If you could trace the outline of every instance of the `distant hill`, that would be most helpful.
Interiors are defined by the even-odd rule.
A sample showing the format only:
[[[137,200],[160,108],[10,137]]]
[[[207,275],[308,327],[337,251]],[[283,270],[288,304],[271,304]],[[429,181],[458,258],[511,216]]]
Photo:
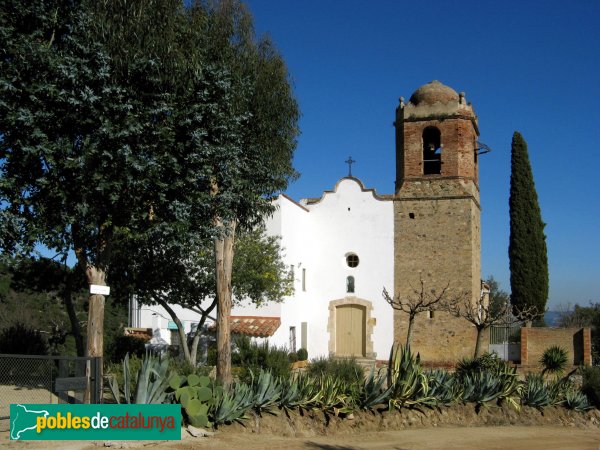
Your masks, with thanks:
[[[544,315],[544,320],[546,324],[546,326],[551,327],[558,327],[561,313],[558,311],[547,311]]]

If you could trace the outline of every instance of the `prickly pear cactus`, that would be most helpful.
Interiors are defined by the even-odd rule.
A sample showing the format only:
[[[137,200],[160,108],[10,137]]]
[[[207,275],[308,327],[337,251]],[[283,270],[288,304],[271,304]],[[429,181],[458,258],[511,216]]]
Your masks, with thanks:
[[[175,374],[169,378],[169,385],[173,393],[176,400],[181,404],[183,417],[186,422],[196,427],[211,427],[213,425],[209,419],[209,410],[214,404],[214,397],[222,390],[219,386],[213,396],[213,388],[211,379],[206,376],[200,376],[195,374],[191,374],[186,377]]]

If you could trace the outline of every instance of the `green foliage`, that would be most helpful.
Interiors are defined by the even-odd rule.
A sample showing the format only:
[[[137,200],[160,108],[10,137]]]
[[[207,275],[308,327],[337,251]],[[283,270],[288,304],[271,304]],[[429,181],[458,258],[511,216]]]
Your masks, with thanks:
[[[591,403],[595,405],[598,408],[600,408],[600,366],[585,366],[580,369],[582,377],[582,382],[581,391],[586,394]]]
[[[543,368],[543,374],[552,374],[557,376],[557,377],[563,374],[568,362],[568,353],[564,348],[557,346],[551,346],[544,351],[539,361]]]
[[[126,355],[123,361],[123,376],[122,391],[119,387],[119,383],[116,377],[109,377],[109,384],[114,400],[120,404],[122,399],[129,404],[158,404],[165,403],[167,396],[168,381],[167,380],[168,362],[167,358],[162,360],[150,353],[146,353],[142,359],[139,370],[131,371],[129,355]],[[133,391],[131,388],[133,380],[135,380]]]
[[[510,294],[504,290],[500,288],[500,284],[498,282],[493,276],[489,276],[484,282],[488,285],[490,290],[489,297],[490,313],[492,316],[496,316],[505,310],[506,305],[510,304]]]
[[[0,331],[0,353],[11,354],[44,355],[48,355],[48,345],[46,340],[38,330],[34,330],[29,328],[21,322],[17,323]]]
[[[291,352],[288,354],[288,358],[290,363],[294,363],[298,361],[298,356],[296,352]]]
[[[549,282],[546,237],[544,233],[545,224],[542,219],[528,154],[527,145],[520,133],[515,132],[512,141],[510,197],[509,201],[510,215],[510,231],[509,250],[511,294],[511,303],[518,312],[530,307],[535,307],[539,315],[545,311]]]
[[[431,406],[435,405],[435,399],[429,395],[429,380],[427,376],[420,365],[420,359],[419,354],[415,357],[408,346],[404,347],[396,344],[391,348],[388,366],[387,383],[389,387],[389,409],[424,405]]]
[[[426,396],[433,398],[436,404],[447,406],[463,399],[463,391],[459,378],[444,370],[437,369],[427,372],[429,390]]]
[[[516,402],[520,396],[521,386],[514,368],[509,368],[501,371],[482,371],[469,373],[462,378],[461,382],[463,386],[463,400],[469,402],[475,403],[479,407],[483,406],[487,403],[494,401],[498,403],[505,401],[518,409],[520,405]]]
[[[362,383],[364,378],[364,372],[361,366],[357,363],[355,359],[338,358],[330,357],[321,357],[313,360],[311,362],[307,367],[308,373],[315,378],[330,376],[334,378],[342,380],[342,382],[348,385],[353,384]]]
[[[567,307],[560,313],[559,325],[563,327],[591,327],[591,341],[592,346],[591,350],[592,356],[592,361],[594,365],[600,365],[600,303],[592,303],[591,301],[589,306],[585,306],[575,305],[573,309]]]
[[[184,417],[187,422],[192,425],[198,427],[212,427],[212,423],[210,420],[210,409],[214,406],[216,391],[214,384],[208,376],[191,373],[186,376],[172,372],[167,381],[168,387],[167,392],[173,396],[181,404]]]
[[[230,390],[218,389],[215,394],[213,417],[215,425],[228,424],[235,422],[240,422],[245,419],[247,419],[246,412],[252,407],[254,394],[250,386],[244,383],[235,383]]]
[[[235,340],[236,347],[232,354],[232,364],[240,366],[239,378],[248,384],[252,384],[252,373],[258,373],[262,370],[270,371],[275,378],[288,378],[291,372],[287,349],[283,348],[279,348],[271,345],[266,341],[260,344],[253,341],[248,336],[238,336]]]
[[[372,410],[383,405],[388,402],[389,390],[385,388],[386,376],[379,373],[375,374],[375,367],[373,367],[366,379],[363,388],[359,393],[357,404],[358,407],[365,410]]]
[[[580,391],[576,390],[568,390],[565,394],[564,401],[564,405],[567,409],[571,409],[576,411],[581,412],[585,411],[591,408],[588,399],[584,393]]]
[[[297,352],[298,360],[300,361],[304,361],[308,359],[308,353],[307,349],[303,348],[300,348]]]
[[[277,414],[276,409],[279,406],[282,395],[282,390],[283,386],[280,380],[274,376],[268,371],[261,369],[257,377],[253,377],[251,385],[252,393],[252,408],[260,415],[264,412],[276,415]]]
[[[118,335],[111,343],[111,347],[106,351],[107,355],[110,355],[110,361],[113,362],[122,361],[127,354],[141,358],[142,358],[146,351],[145,345],[146,341],[141,338],[133,336]]]
[[[280,302],[287,296],[293,294],[293,282],[290,271],[282,259],[282,250],[279,237],[267,236],[263,226],[239,234],[235,242],[234,249],[235,258],[233,262],[232,277],[232,287],[234,296],[238,299],[250,299],[255,305],[260,306],[268,302]]]
[[[498,373],[508,370],[509,366],[507,362],[498,357],[498,355],[494,353],[484,353],[481,357],[475,358],[466,357],[462,359],[457,363],[455,372],[457,377],[462,378],[466,376],[481,372]]]
[[[546,384],[542,374],[531,374],[531,373],[526,376],[521,395],[521,403],[522,405],[534,407],[540,410],[547,406],[551,405],[553,401],[551,393]]]

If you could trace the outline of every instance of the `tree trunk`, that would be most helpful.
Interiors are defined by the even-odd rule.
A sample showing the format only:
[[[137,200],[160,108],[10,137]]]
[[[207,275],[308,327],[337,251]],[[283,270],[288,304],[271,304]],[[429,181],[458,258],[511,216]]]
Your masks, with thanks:
[[[406,346],[410,347],[412,343],[413,333],[413,328],[414,320],[415,316],[411,314],[409,317],[409,321],[407,333]]]
[[[225,234],[215,239],[215,262],[217,309],[217,352],[218,356],[216,372],[217,378],[225,388],[230,385],[232,380],[231,369],[230,317],[232,305],[232,286],[231,281],[233,257],[233,245],[234,241],[236,224],[233,222],[226,226],[218,219],[217,224],[220,228],[225,230]]]
[[[480,357],[482,352],[483,334],[484,329],[477,327],[477,331],[476,344],[474,357],[476,358]]]
[[[68,315],[71,325],[71,333],[74,338],[76,346],[77,356],[81,357],[85,355],[85,347],[83,337],[81,333],[81,327],[80,327],[72,297],[72,275],[67,273],[66,282],[66,286],[63,295],[63,299],[65,303]]]
[[[183,349],[184,355],[185,360],[191,365],[195,366],[196,360],[191,358],[186,334],[185,333],[185,329],[183,324],[175,312],[170,306],[167,301],[160,298],[156,298],[157,303],[163,307],[171,317],[172,321],[176,324],[180,341],[181,348]]]
[[[190,352],[191,358],[195,361],[197,361],[197,352],[202,329],[205,323],[207,318],[212,311],[216,306],[216,301],[213,301],[209,308],[200,312],[201,318],[198,324],[195,335],[194,335]]]
[[[105,304],[105,296],[97,294],[90,294],[89,299],[88,319],[87,330],[87,346],[86,350],[87,356],[96,357],[103,357],[103,351],[104,312]],[[90,284],[106,286],[106,275],[105,271],[97,267],[87,265],[85,272],[89,286]],[[100,398],[103,382],[102,364],[100,364],[99,374],[100,380],[98,382],[99,391],[96,398]],[[86,404],[91,401],[91,390],[87,389],[85,397]],[[88,363],[88,378],[90,375],[90,367]]]

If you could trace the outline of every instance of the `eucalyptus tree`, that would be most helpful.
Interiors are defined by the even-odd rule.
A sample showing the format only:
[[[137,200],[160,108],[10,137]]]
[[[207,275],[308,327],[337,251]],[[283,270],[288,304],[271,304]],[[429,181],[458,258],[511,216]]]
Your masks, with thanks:
[[[0,50],[0,183],[2,250],[8,253],[29,253],[39,243],[61,254],[74,252],[90,284],[105,285],[111,261],[133,242],[147,242],[153,238],[182,254],[209,238],[214,241],[217,304],[219,324],[219,377],[226,382],[230,379],[229,313],[231,306],[231,272],[236,227],[249,228],[261,221],[270,208],[268,197],[285,188],[296,174],[291,163],[297,132],[298,110],[283,60],[268,40],[255,37],[250,17],[238,1],[184,4],[177,0],[133,0],[23,2],[9,0],[0,4],[0,37],[5,44]],[[104,296],[90,295],[87,350],[90,355],[102,355]]]

